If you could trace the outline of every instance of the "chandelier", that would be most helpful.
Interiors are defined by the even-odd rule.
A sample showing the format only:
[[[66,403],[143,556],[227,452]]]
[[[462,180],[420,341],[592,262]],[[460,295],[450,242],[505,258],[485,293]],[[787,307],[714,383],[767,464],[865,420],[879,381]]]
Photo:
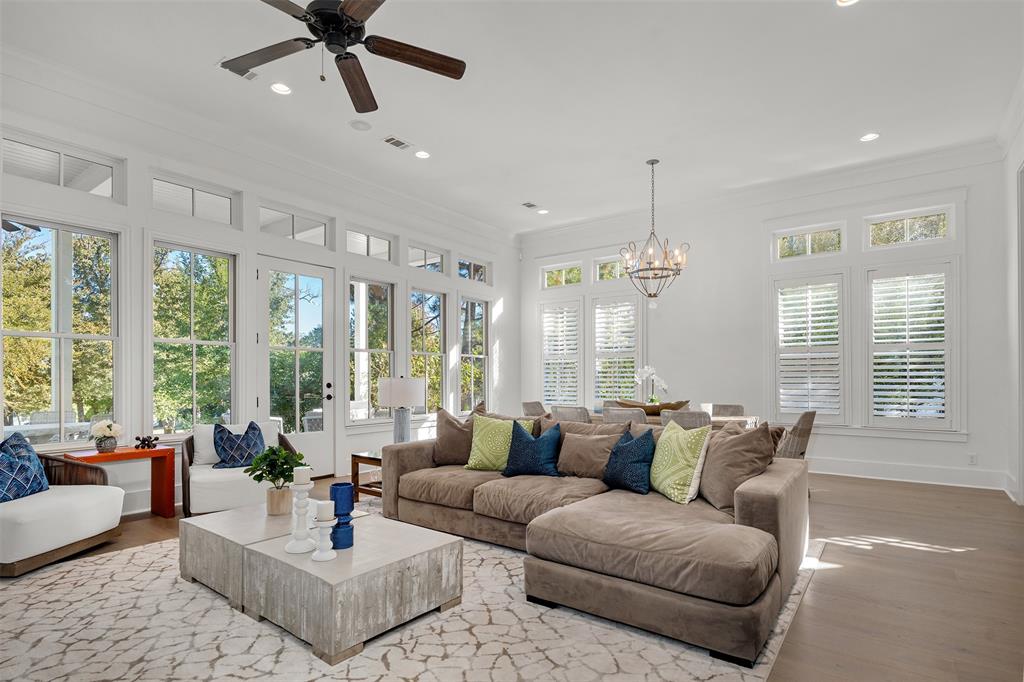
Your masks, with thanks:
[[[687,254],[691,245],[683,241],[678,248],[672,249],[668,239],[661,241],[655,231],[655,189],[654,166],[659,163],[659,159],[651,159],[646,162],[651,168],[651,220],[650,235],[640,248],[631,240],[620,252],[626,273],[637,290],[649,299],[649,307],[656,308],[656,298],[675,281],[676,277],[687,267]]]

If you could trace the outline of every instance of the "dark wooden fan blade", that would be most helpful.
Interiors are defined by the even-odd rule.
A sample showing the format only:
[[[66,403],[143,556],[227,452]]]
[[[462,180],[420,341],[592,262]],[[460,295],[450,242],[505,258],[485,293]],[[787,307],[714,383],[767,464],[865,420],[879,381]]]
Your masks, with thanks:
[[[358,113],[365,113],[377,110],[378,106],[361,65],[356,55],[349,53],[335,57],[337,67],[355,108]]]
[[[421,48],[390,39],[377,36],[368,36],[363,41],[366,48],[370,53],[397,61],[455,79],[461,79],[467,66],[463,61]]]
[[[305,21],[310,17],[304,8],[288,0],[261,0],[265,3],[300,20]]]
[[[357,21],[364,22],[377,11],[385,0],[344,0],[341,11],[350,18]]]
[[[247,54],[222,62],[221,67],[243,76],[253,68],[306,49],[313,47],[315,41],[305,38],[296,38],[263,48]]]

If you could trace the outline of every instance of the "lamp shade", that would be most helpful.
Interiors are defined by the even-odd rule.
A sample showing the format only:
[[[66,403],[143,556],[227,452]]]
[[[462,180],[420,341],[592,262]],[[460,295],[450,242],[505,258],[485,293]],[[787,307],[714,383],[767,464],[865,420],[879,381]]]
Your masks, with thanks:
[[[416,407],[424,405],[426,387],[424,378],[382,378],[379,382],[378,404],[383,407]]]

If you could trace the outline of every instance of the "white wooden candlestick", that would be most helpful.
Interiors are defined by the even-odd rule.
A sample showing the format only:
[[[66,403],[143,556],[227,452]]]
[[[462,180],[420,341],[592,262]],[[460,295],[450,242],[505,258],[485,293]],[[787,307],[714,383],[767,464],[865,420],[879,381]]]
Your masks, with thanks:
[[[333,518],[326,521],[317,520],[315,523],[319,532],[319,543],[311,558],[314,561],[328,561],[337,558],[337,553],[332,547],[330,536],[331,531],[337,520]]]
[[[309,504],[308,495],[314,486],[313,482],[305,484],[295,484],[291,486],[295,497],[293,514],[292,537],[285,547],[286,553],[298,554],[310,552],[316,549],[317,543],[310,535],[308,525],[307,509]]]

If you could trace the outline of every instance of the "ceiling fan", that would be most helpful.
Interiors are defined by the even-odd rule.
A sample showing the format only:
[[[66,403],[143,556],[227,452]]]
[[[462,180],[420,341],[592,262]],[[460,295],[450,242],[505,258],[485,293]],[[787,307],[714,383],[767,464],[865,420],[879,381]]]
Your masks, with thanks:
[[[314,0],[305,8],[287,0],[261,0],[265,3],[305,23],[313,38],[298,37],[223,62],[221,66],[241,76],[248,74],[253,68],[323,43],[326,49],[335,55],[335,62],[357,112],[364,113],[377,110],[378,106],[357,56],[348,50],[354,45],[362,44],[369,53],[397,61],[455,79],[461,79],[467,65],[460,60],[384,37],[365,34],[365,23],[385,0]]]

